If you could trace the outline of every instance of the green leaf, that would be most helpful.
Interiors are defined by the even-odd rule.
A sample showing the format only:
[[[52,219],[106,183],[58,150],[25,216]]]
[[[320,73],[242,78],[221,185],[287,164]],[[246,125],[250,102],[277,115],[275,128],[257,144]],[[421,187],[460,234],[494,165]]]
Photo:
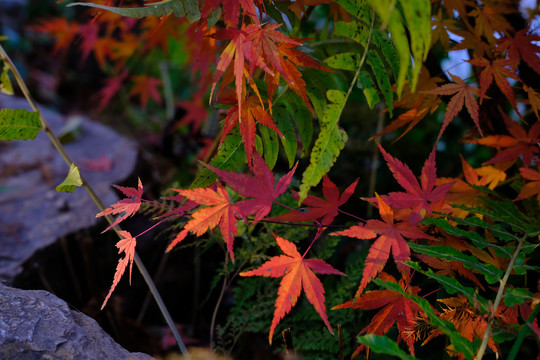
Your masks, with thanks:
[[[259,129],[263,147],[263,157],[266,163],[272,170],[277,160],[279,148],[278,135],[274,130],[272,130],[265,126],[261,126]],[[293,130],[293,136],[294,134],[294,128]]]
[[[365,48],[367,43],[367,40],[369,36],[369,27],[359,22],[347,22],[339,21],[335,23],[335,35],[345,37],[353,40],[359,43]]]
[[[456,351],[463,354],[466,359],[472,359],[474,354],[472,346],[472,343],[462,336],[456,330],[453,324],[440,318],[435,312],[427,300],[418,296],[406,293],[398,284],[391,282],[384,282],[379,279],[374,279],[373,282],[382,287],[394,291],[415,302],[429,318],[431,323],[449,337],[451,343]]]
[[[400,65],[400,60],[398,55],[396,49],[391,40],[386,33],[384,33],[378,29],[374,29],[372,36],[372,43],[379,48],[383,56],[382,57],[389,63],[391,68],[395,77],[399,73]]]
[[[422,245],[413,243],[409,243],[410,248],[416,252],[442,259],[450,261],[460,261],[466,268],[477,271],[483,275],[488,283],[493,284],[498,282],[502,278],[503,272],[492,264],[486,264],[481,262],[476,257],[464,254],[451,247],[438,245]]]
[[[374,352],[388,355],[396,357],[403,360],[416,360],[417,358],[408,354],[401,349],[399,347],[397,343],[385,336],[380,336],[373,334],[366,334],[368,335],[358,336],[357,338],[358,342],[367,346]]]
[[[295,121],[302,145],[302,156],[305,156],[309,151],[313,135],[313,114],[307,107],[297,94],[291,91],[287,91],[283,98],[283,103],[285,103],[289,111],[290,118]],[[292,167],[294,162],[290,162],[289,158],[289,166]],[[294,142],[297,144],[296,137]],[[283,135],[287,138],[287,134]],[[295,148],[295,154],[296,152],[296,146]],[[287,152],[285,145],[284,146]]]
[[[145,7],[124,8],[108,6],[99,4],[77,2],[66,5],[69,7],[74,6],[84,6],[106,10],[126,17],[139,18],[153,16],[158,17],[170,15],[172,13],[178,17],[186,17],[190,23],[194,22],[200,19],[200,13],[197,0],[163,0],[163,1],[145,4]]]
[[[219,148],[217,153],[210,162],[210,165],[217,168],[230,171],[236,171],[246,163],[246,156],[242,139],[242,136],[237,133],[233,132],[228,134]],[[197,177],[190,186],[190,189],[206,187],[214,183],[218,177],[213,171],[201,166]]]
[[[481,227],[485,229],[489,229],[498,239],[505,241],[512,241],[519,240],[519,237],[515,236],[514,234],[510,233],[503,228],[500,224],[493,224],[486,221],[476,216],[471,216],[464,219],[458,218],[451,219],[462,225],[473,227]]]
[[[405,20],[407,24],[407,28],[410,38],[411,51],[414,59],[414,64],[413,75],[411,83],[411,90],[415,90],[422,64],[426,60],[431,44],[431,7],[430,0],[401,0],[401,6]]]
[[[388,71],[378,53],[374,51],[368,51],[366,62],[371,68],[374,74],[377,81],[378,85],[382,92],[391,118],[392,117],[393,103],[393,96],[392,87],[388,75]]]
[[[9,95],[13,95],[13,89],[8,73],[10,69],[8,63],[4,62],[2,74],[1,72],[0,77],[0,92]]]
[[[416,271],[421,273],[432,279],[436,280],[449,294],[460,293],[464,295],[468,300],[472,304],[480,304],[481,308],[480,308],[483,312],[487,312],[488,306],[488,301],[476,293],[476,291],[472,288],[463,286],[456,278],[438,274],[434,273],[432,269],[423,270],[417,262],[407,261],[406,264]]]
[[[370,74],[366,71],[360,71],[357,82],[357,86],[362,90],[366,98],[368,106],[372,109],[377,104],[380,102],[380,98],[378,92],[372,79]]]
[[[344,9],[359,20],[369,24],[371,20],[371,10],[365,2],[361,2],[352,0],[336,0],[335,2],[342,6]]]
[[[72,193],[76,187],[83,185],[82,180],[79,172],[79,168],[74,164],[72,163],[69,171],[67,176],[63,182],[56,187],[57,192],[67,192]]]
[[[278,103],[273,106],[273,117],[276,124],[279,129],[284,136],[280,138],[282,143],[289,163],[289,167],[293,167],[296,155],[297,145],[296,135],[290,114],[286,104],[280,100]],[[276,136],[276,144],[277,142],[277,134],[274,132]],[[277,153],[278,147],[276,150],[276,160],[277,158]]]
[[[514,289],[507,288],[504,294],[503,300],[506,306],[510,307],[514,305],[519,305],[523,304],[526,300],[534,298],[534,296],[529,290],[522,288],[512,288]]]
[[[340,53],[332,56],[324,60],[324,63],[330,67],[340,70],[356,71],[358,67],[359,63],[359,58],[357,53],[349,52]]]
[[[348,138],[346,132],[338,126],[338,121],[346,101],[346,93],[339,90],[328,90],[327,95],[329,102],[326,108],[324,115],[320,120],[320,132],[312,150],[309,165],[303,174],[302,182],[299,193],[299,203],[304,200],[310,188],[318,184],[321,179],[331,168],[339,155],[340,151],[343,149]]]
[[[42,126],[39,115],[39,112],[31,112],[25,109],[0,109],[0,140],[6,140],[10,141],[15,140],[27,140],[34,139],[40,131]]]

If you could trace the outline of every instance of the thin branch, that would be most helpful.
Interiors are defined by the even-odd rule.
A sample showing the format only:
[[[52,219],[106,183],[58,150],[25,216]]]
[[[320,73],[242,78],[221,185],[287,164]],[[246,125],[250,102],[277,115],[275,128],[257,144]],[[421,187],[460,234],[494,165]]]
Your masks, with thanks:
[[[54,133],[40,111],[35,101],[31,95],[23,79],[18,70],[2,46],[0,44],[0,57],[7,63],[15,78],[20,89],[33,111],[38,112],[43,130],[47,135],[55,148],[62,157],[69,167],[74,163],[69,156],[58,138]],[[178,331],[156,287],[138,254],[135,251],[134,260],[136,265],[141,273],[155,300],[167,324],[170,328],[175,338],[182,353],[189,359],[190,357]],[[90,196],[100,211],[104,211],[106,207],[101,199],[81,174],[80,177],[83,187]],[[115,220],[109,215],[104,216],[111,225]],[[116,226],[114,230],[121,240],[123,238],[119,235],[120,227]]]

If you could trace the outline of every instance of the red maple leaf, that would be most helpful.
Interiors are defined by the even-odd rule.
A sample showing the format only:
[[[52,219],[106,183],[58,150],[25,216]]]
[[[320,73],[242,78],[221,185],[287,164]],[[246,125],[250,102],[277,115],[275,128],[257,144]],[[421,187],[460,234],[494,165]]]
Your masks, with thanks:
[[[415,302],[399,293],[392,290],[373,290],[365,293],[361,296],[354,299],[343,304],[333,307],[332,310],[339,309],[352,309],[373,310],[383,307],[372,319],[369,325],[363,329],[360,333],[368,333],[378,335],[382,335],[389,331],[392,326],[396,323],[400,334],[398,339],[404,339],[407,344],[412,355],[414,356],[414,337],[405,335],[411,332],[412,328],[415,323],[415,318],[421,313],[421,309]],[[419,287],[409,285],[400,279],[399,284],[408,294],[416,295],[421,291]],[[382,272],[379,276],[383,281],[397,283],[394,277]],[[356,349],[351,358],[356,356],[363,350],[364,344]]]
[[[269,335],[269,342],[272,343],[273,334],[276,327],[280,321],[292,308],[296,303],[303,288],[309,302],[311,303],[326,325],[329,331],[333,334],[332,328],[328,320],[325,309],[325,305],[324,288],[321,282],[314,273],[325,274],[347,275],[337,270],[321,259],[306,259],[298,252],[295,244],[274,234],[274,236],[279,246],[286,255],[275,256],[263,264],[258,269],[240,273],[241,276],[246,276],[283,277],[281,281],[275,305],[275,309]]]
[[[514,37],[509,36],[503,37],[497,47],[497,51],[503,52],[502,51],[507,50],[507,55],[516,69],[521,60],[525,61],[530,67],[540,74],[540,63],[538,60],[538,53],[540,53],[540,46],[536,43],[540,40],[540,36],[532,34],[528,35],[529,28],[526,28],[515,33]]]
[[[291,211],[281,215],[267,219],[267,220],[296,222],[309,221],[316,219],[323,218],[320,222],[323,225],[330,225],[338,213],[339,207],[347,202],[354,191],[358,182],[358,179],[353,182],[341,195],[337,186],[331,181],[327,175],[324,175],[323,180],[323,191],[324,199],[309,194],[302,203],[308,206],[303,212],[295,211]],[[297,199],[299,198],[298,193],[293,192],[293,196]]]
[[[356,293],[355,298],[359,298],[362,292],[370,281],[383,269],[391,253],[398,269],[407,277],[410,272],[410,268],[402,263],[410,259],[410,249],[404,237],[415,239],[428,239],[431,237],[424,233],[419,229],[408,222],[402,222],[394,223],[394,214],[391,208],[376,194],[378,205],[380,215],[383,221],[371,219],[367,221],[365,227],[361,224],[357,225],[345,230],[332,233],[331,235],[340,235],[362,239],[371,239],[379,236],[376,241],[372,244],[366,259],[363,275],[360,285]]]
[[[255,96],[250,96],[245,102],[244,107],[240,110],[240,102],[238,105],[234,105],[228,112],[226,118],[224,119],[223,132],[220,142],[220,144],[223,142],[227,134],[239,124],[249,165],[251,166],[251,159],[253,151],[255,147],[256,129],[256,121],[265,126],[273,130],[281,136],[283,136],[281,132],[277,127],[268,113],[261,105],[257,97]]]
[[[409,220],[413,224],[419,221],[427,215],[430,216],[435,205],[439,210],[441,203],[444,199],[446,194],[454,183],[448,183],[437,186],[434,185],[437,179],[436,174],[435,152],[436,148],[435,146],[425,162],[421,173],[420,184],[408,166],[389,154],[378,144],[379,148],[391,171],[394,177],[407,192],[393,192],[381,198],[393,209],[408,209],[412,207],[413,211]],[[376,198],[369,198],[365,200],[377,204]]]
[[[107,231],[113,227],[119,224],[120,222],[133,215],[139,210],[141,203],[142,199],[143,187],[140,178],[138,180],[138,189],[131,187],[125,187],[114,185],[120,191],[129,198],[119,200],[119,201],[113,204],[108,208],[101,212],[96,215],[97,218],[102,216],[120,214],[113,223],[102,232],[102,233]]]
[[[143,108],[146,108],[148,101],[149,97],[161,105],[162,101],[161,96],[157,88],[163,83],[157,78],[145,75],[135,75],[130,78],[134,81],[134,85],[131,90],[129,94],[131,96],[138,96],[141,104]]]
[[[253,153],[253,167],[252,169],[254,176],[232,172],[215,168],[206,164],[203,165],[216,173],[222,181],[226,182],[228,186],[244,197],[250,197],[253,199],[245,199],[235,204],[240,214],[244,218],[251,215],[256,214],[252,224],[256,224],[259,220],[263,219],[271,210],[272,204],[277,197],[285,192],[291,181],[297,165],[297,163],[291,171],[284,176],[275,185],[275,177],[260,155]]]
[[[457,116],[462,109],[464,105],[474,122],[481,135],[482,133],[479,122],[479,107],[474,95],[479,96],[479,89],[466,83],[459,77],[452,74],[449,74],[455,83],[453,84],[446,84],[434,89],[426,91],[426,93],[442,95],[452,95],[454,94],[447,105],[446,111],[443,124],[438,136],[439,139],[442,135],[442,134],[451,121]]]
[[[490,160],[485,164],[489,164],[513,161],[522,156],[522,160],[525,167],[529,167],[534,156],[540,152],[538,145],[540,141],[540,121],[536,121],[530,128],[528,133],[519,123],[513,120],[503,113],[501,113],[504,119],[505,123],[510,135],[491,135],[475,140],[469,142],[497,148],[503,148]]]
[[[496,59],[492,62],[485,58],[478,58],[476,57],[468,61],[468,62],[477,67],[483,68],[480,74],[480,103],[481,105],[486,92],[490,87],[493,81],[493,79],[501,91],[507,98],[515,111],[519,113],[517,108],[516,101],[512,88],[507,78],[513,79],[517,81],[521,81],[513,71],[506,67],[512,64],[513,61],[505,59]]]
[[[80,25],[76,24],[77,23],[68,22],[65,17],[52,19],[40,21],[39,25],[33,26],[31,28],[36,31],[44,33],[49,34],[55,37],[56,41],[55,45],[53,49],[53,53],[58,53],[56,52],[67,50],[70,46],[74,40],[80,30]]]
[[[218,183],[216,191],[210,188],[201,188],[190,190],[183,190],[175,189],[179,194],[196,203],[208,206],[196,211],[191,215],[192,219],[185,224],[184,228],[173,241],[166,250],[169,251],[177,244],[185,238],[188,232],[193,232],[197,237],[219,225],[221,233],[225,242],[232,261],[234,261],[233,245],[234,237],[237,233],[235,213],[236,206],[230,202],[228,194],[224,187]]]
[[[127,69],[120,74],[121,75],[116,76],[112,76],[105,79],[105,86],[97,92],[96,97],[99,101],[97,108],[98,111],[102,111],[110,102],[113,97],[119,92],[127,76]]]
[[[119,249],[118,254],[124,252],[125,254],[124,258],[120,259],[116,269],[112,285],[101,307],[103,309],[115,288],[119,282],[126,269],[128,264],[130,265],[129,276],[129,281],[131,285],[131,281],[132,267],[135,253],[136,239],[127,231],[120,230],[118,234],[124,238],[117,242],[116,247]]]
[[[527,183],[522,187],[518,196],[515,200],[520,200],[531,197],[537,194],[537,199],[540,205],[540,172],[536,170],[529,168],[520,168],[521,175],[524,179],[531,180],[531,182]]]

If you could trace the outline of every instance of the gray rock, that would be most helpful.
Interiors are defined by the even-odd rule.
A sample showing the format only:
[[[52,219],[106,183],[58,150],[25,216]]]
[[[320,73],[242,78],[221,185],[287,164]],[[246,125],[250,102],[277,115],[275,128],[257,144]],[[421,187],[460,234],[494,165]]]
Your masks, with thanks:
[[[70,359],[83,360],[123,360],[127,359],[140,360],[152,360],[151,356],[141,353],[131,353],[116,343],[104,330],[100,328],[96,321],[79,312],[70,309],[66,303],[52,294],[42,290],[22,290],[8,287],[0,284],[0,347],[0,359],[5,360],[23,359],[27,360],[40,359],[66,360]]]
[[[83,188],[78,188],[72,193],[59,193],[54,189],[67,175],[69,168],[51,144],[50,140],[44,132],[40,132],[34,141],[0,141],[0,281],[10,282],[21,272],[21,265],[37,251],[51,244],[61,237],[82,229],[90,227],[97,223],[95,216],[99,210]],[[81,173],[107,206],[117,201],[118,197],[110,186],[121,181],[131,174],[135,166],[137,151],[134,143],[111,129],[84,117],[80,117],[80,126],[74,131],[75,139],[65,145],[66,152],[76,164],[80,165]],[[67,118],[53,111],[42,108],[42,113],[56,134],[66,125]],[[4,95],[0,95],[0,108],[29,108],[24,99]],[[95,162],[99,159],[109,159],[109,167],[100,168]]]

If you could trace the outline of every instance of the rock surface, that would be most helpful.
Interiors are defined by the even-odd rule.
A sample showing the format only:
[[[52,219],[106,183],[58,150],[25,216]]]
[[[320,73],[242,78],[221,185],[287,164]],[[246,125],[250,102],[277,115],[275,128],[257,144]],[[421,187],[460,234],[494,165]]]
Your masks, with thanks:
[[[103,330],[99,326],[96,321],[79,312],[70,309],[66,303],[52,294],[42,290],[23,290],[11,288],[0,284],[0,345],[0,359],[7,360],[23,359],[28,360],[39,359],[72,360],[96,360],[101,359],[114,360],[118,359],[151,360],[151,356],[141,353],[131,353],[119,345]]]
[[[21,270],[21,265],[37,251],[51,244],[59,238],[76,231],[96,224],[95,214],[99,211],[83,188],[78,188],[72,193],[59,193],[54,189],[67,175],[69,168],[51,144],[50,140],[44,132],[40,132],[34,141],[0,141],[0,281],[11,282]],[[83,117],[79,117],[80,125],[72,133],[76,135],[74,140],[64,145],[68,154],[80,168],[81,173],[107,205],[117,202],[117,197],[111,185],[121,181],[131,174],[135,166],[137,151],[134,143],[107,127]],[[59,134],[66,125],[67,118],[55,112],[42,108],[42,113],[55,133]],[[0,108],[29,108],[25,100],[0,94]]]

